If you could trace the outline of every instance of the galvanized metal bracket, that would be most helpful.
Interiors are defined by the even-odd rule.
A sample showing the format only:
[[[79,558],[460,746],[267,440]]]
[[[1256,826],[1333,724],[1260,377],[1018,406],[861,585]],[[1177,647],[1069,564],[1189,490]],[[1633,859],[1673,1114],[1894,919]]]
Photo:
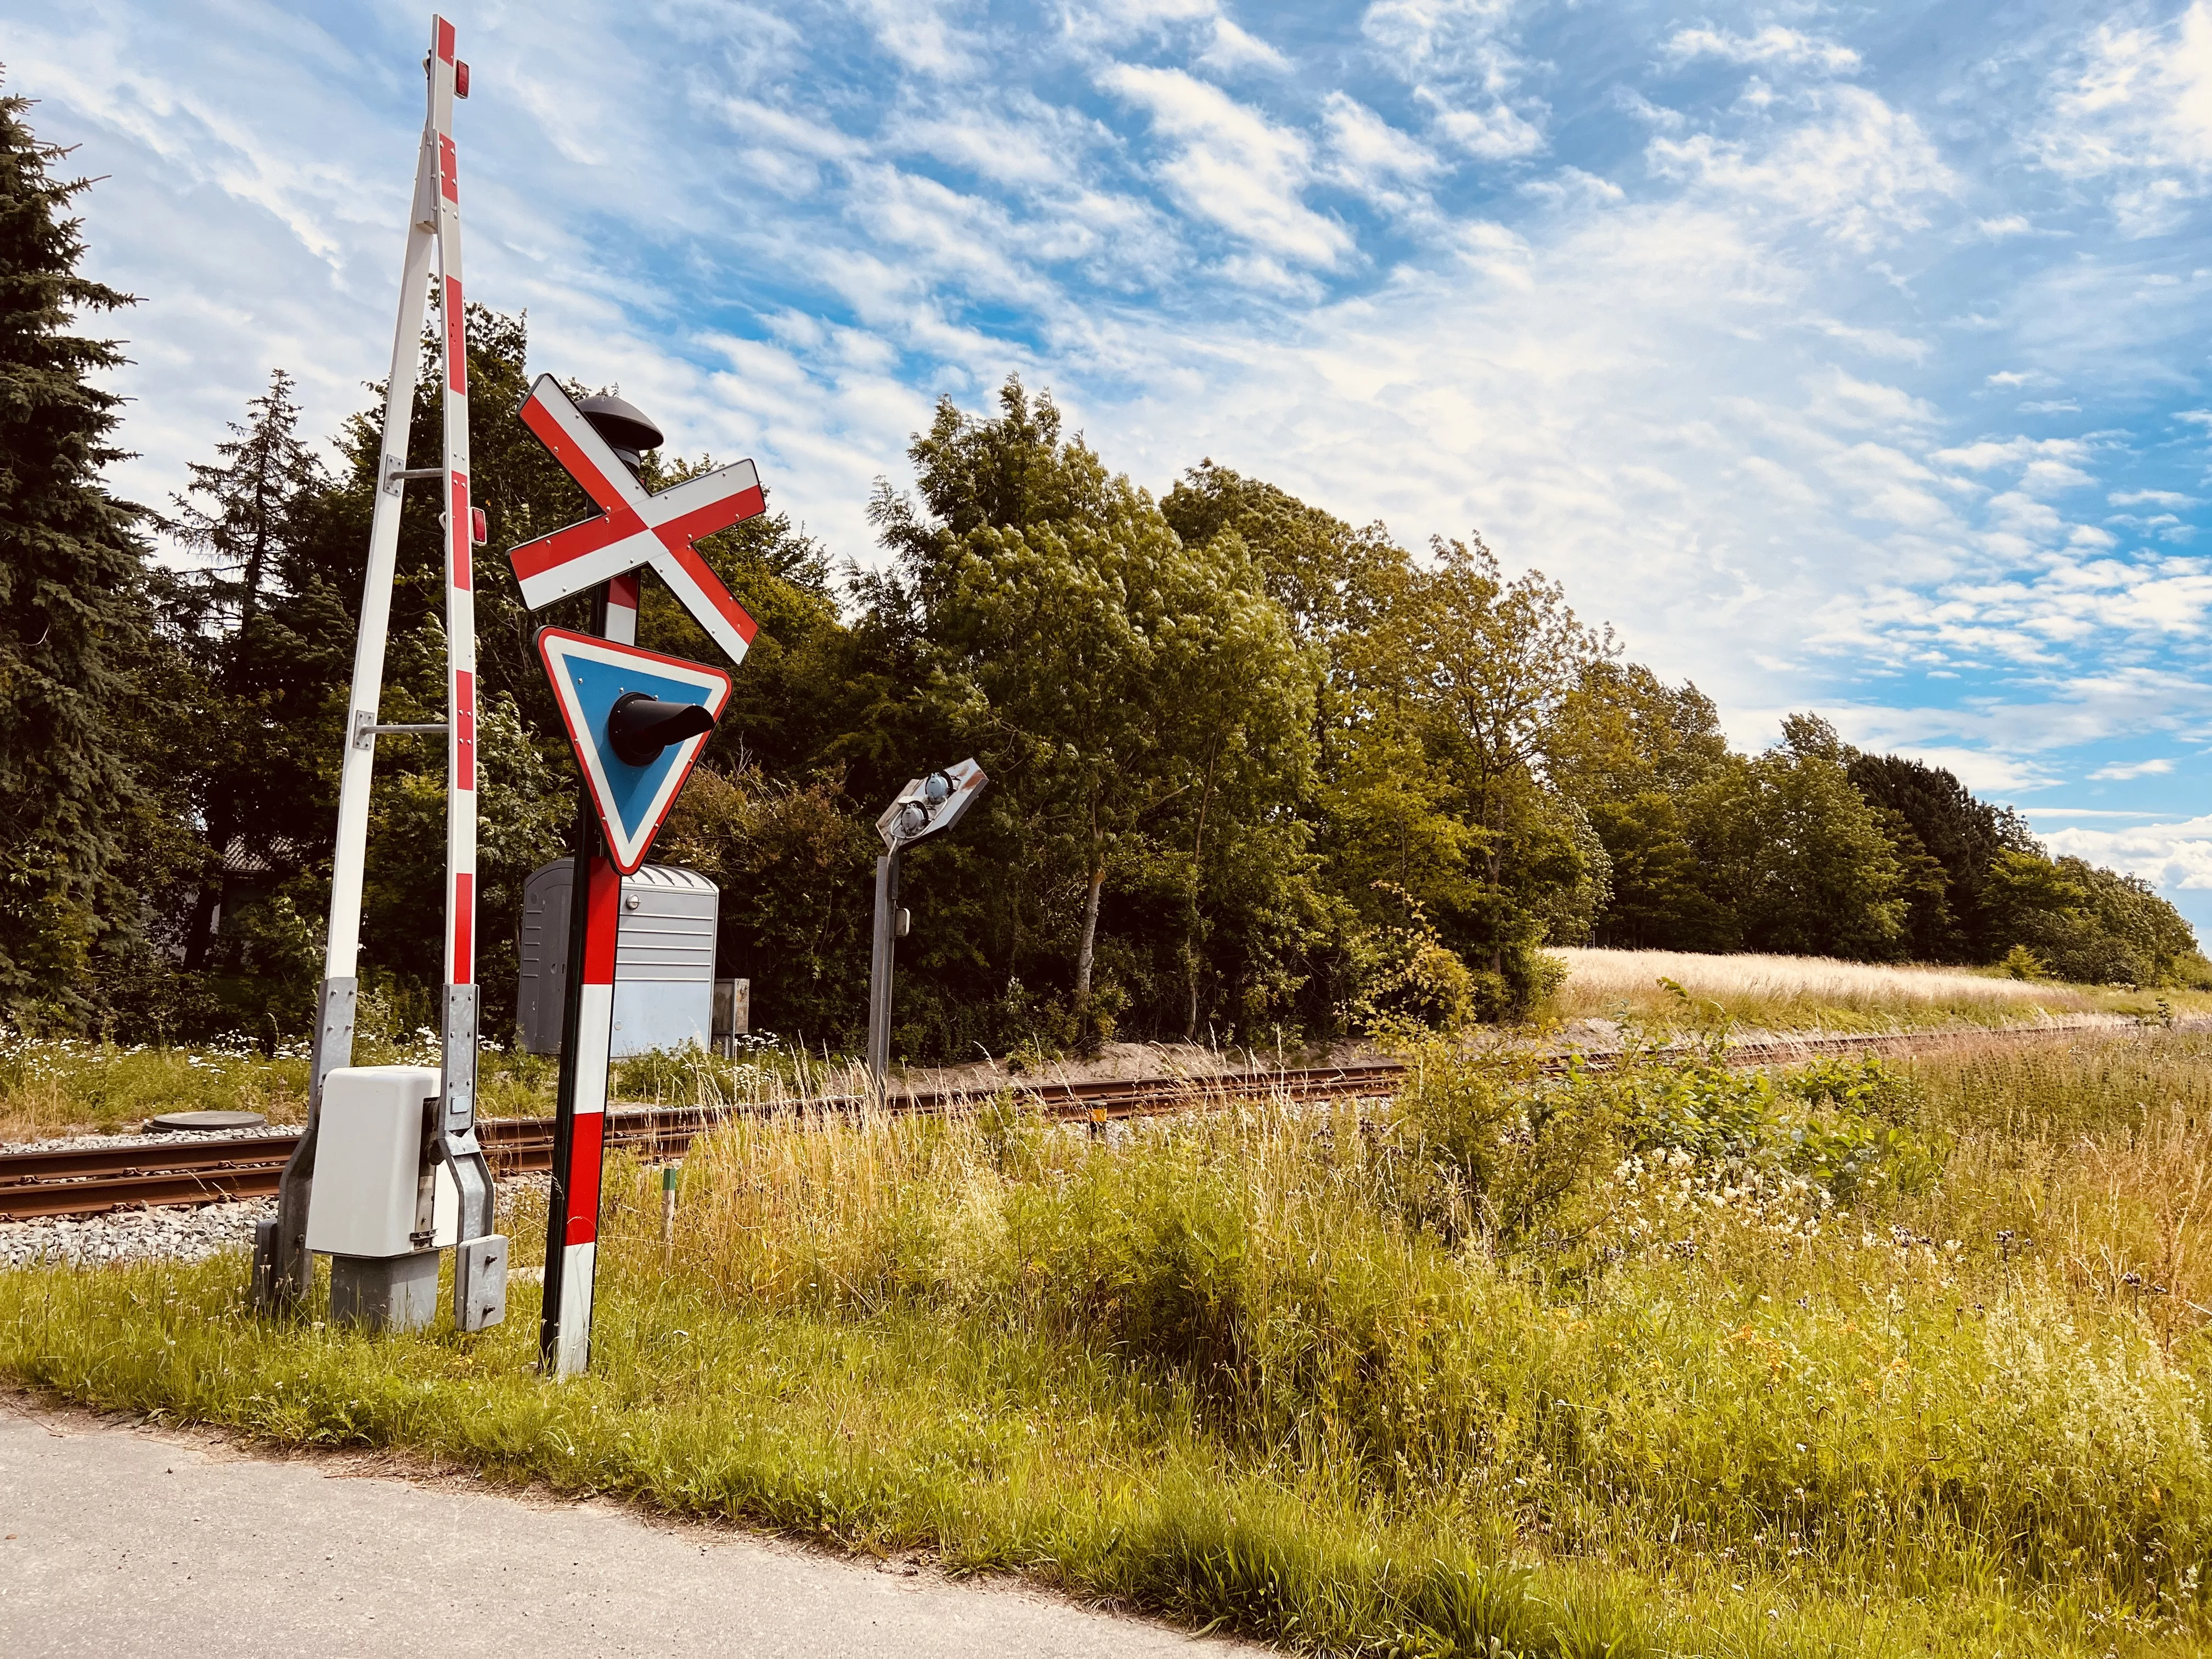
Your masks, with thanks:
[[[422,733],[441,733],[449,731],[448,722],[380,723],[370,710],[358,708],[355,713],[351,743],[356,749],[366,751],[373,748],[374,737],[382,734]]]
[[[253,1305],[260,1311],[272,1315],[296,1306],[305,1299],[313,1279],[312,1259],[307,1249],[306,1236],[325,1082],[329,1072],[350,1064],[358,1002],[358,981],[352,977],[326,979],[321,987],[312,1052],[307,1124],[280,1179],[277,1219],[257,1229],[252,1284]]]
[[[448,987],[443,1029],[441,1115],[437,1127],[440,1151],[453,1177],[459,1199],[459,1237],[465,1242],[493,1234],[495,1196],[491,1173],[475,1131],[477,1076],[478,988],[474,983]]]
[[[502,1322],[505,1316],[509,1240],[504,1236],[489,1235],[465,1240],[456,1249],[454,1289],[455,1325],[466,1333],[481,1330]]]

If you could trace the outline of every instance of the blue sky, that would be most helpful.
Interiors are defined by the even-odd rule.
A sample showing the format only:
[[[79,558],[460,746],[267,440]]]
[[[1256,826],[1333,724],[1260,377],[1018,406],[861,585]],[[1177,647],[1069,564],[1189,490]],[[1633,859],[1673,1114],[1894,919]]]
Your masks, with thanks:
[[[1931,757],[2027,813],[2053,846],[2140,872],[2211,927],[2212,387],[2212,5],[1716,6],[1382,0],[1366,7],[781,5],[453,3],[475,88],[458,121],[471,295],[532,318],[534,368],[622,386],[688,451],[756,458],[772,496],[848,557],[872,557],[862,507],[940,392],[976,407],[1009,370],[1049,387],[1109,461],[1157,490],[1208,455],[1409,543],[1479,529],[1510,566],[1543,568],[1642,659],[1715,695],[1739,744],[1771,742],[1784,710],[1818,708],[1856,741]],[[0,59],[46,137],[79,145],[94,272],[146,297],[131,316],[129,493],[160,502],[277,365],[301,377],[314,430],[331,430],[387,354],[429,15],[421,5],[0,1]]]

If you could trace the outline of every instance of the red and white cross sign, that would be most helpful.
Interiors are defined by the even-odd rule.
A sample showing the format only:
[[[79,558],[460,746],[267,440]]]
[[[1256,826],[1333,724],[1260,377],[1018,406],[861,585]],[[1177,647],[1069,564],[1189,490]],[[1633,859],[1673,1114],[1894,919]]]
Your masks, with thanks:
[[[534,611],[641,568],[652,568],[732,661],[741,660],[757,628],[693,547],[695,540],[764,511],[764,497],[750,459],[726,465],[648,495],[550,375],[540,375],[520,407],[520,417],[591,497],[603,514],[515,548],[509,556],[526,605]]]

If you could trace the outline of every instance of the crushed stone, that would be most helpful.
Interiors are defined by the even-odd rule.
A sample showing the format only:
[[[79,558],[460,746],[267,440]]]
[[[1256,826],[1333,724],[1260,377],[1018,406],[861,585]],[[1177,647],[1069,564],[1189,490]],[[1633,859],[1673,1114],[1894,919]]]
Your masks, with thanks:
[[[43,1218],[0,1223],[0,1266],[20,1267],[42,1264],[86,1266],[156,1257],[195,1261],[227,1250],[251,1250],[255,1224],[277,1214],[274,1196],[195,1206],[178,1206],[121,1211],[85,1218]]]

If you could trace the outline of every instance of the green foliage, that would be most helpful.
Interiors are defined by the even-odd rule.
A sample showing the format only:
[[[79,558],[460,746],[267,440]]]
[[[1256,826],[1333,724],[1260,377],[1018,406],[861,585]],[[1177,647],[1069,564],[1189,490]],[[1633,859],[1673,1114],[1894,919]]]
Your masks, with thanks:
[[[146,710],[137,701],[163,672],[149,624],[142,510],[112,498],[100,471],[121,455],[112,441],[122,399],[94,382],[124,362],[114,343],[75,334],[79,318],[128,306],[134,299],[76,273],[85,245],[68,207],[91,181],[57,179],[52,170],[67,152],[38,139],[25,121],[28,100],[0,97],[0,1001],[20,1018],[74,1023],[98,1016],[101,995],[94,948],[105,934],[110,957],[132,955],[145,920],[129,888],[133,855],[174,850],[157,826],[161,805],[141,784]]]
[[[880,492],[872,511],[897,568],[863,582],[864,625],[906,669],[904,725],[920,754],[977,754],[994,783],[957,844],[916,856],[909,879],[921,891],[927,863],[970,860],[999,872],[999,881],[958,904],[955,929],[918,967],[947,991],[964,979],[970,1009],[988,1009],[1014,982],[1053,989],[1030,1007],[1039,1018],[1062,995],[1071,1037],[1079,1044],[1104,1035],[1110,993],[1146,1011],[1147,1025],[1199,1035],[1208,1016],[1237,1029],[1284,1016],[1303,982],[1299,952],[1320,912],[1302,823],[1290,814],[1309,788],[1316,665],[1267,592],[1263,574],[1233,531],[1195,546],[1179,538],[1149,495],[1109,471],[1080,440],[1062,440],[1057,409],[1009,380],[995,421],[969,418],[946,402],[913,449],[921,501]],[[931,1022],[952,1033],[950,1008]]]
[[[862,1021],[874,816],[916,771],[974,754],[994,783],[960,833],[908,856],[893,1050],[910,1059],[1054,1054],[1124,1036],[1274,1043],[1287,1033],[1443,1030],[1528,1018],[1560,982],[1551,945],[1605,944],[1989,961],[2017,946],[2065,976],[2147,987],[2212,980],[2185,923],[2141,883],[2042,854],[2015,817],[1976,800],[1946,772],[1851,750],[1817,717],[1792,715],[1776,750],[1731,754],[1710,698],[1630,663],[1538,572],[1509,578],[1481,541],[1433,539],[1425,555],[1207,460],[1156,501],[1062,428],[1056,406],[1009,380],[988,417],[944,403],[911,447],[915,495],[879,488],[870,509],[890,564],[837,581],[827,549],[775,511],[705,539],[700,550],[761,625],[700,771],[658,855],[704,870],[724,890],[720,969],[753,981],[755,1018],[799,1050],[851,1046]],[[22,968],[0,969],[21,1023],[171,1038],[230,1030],[274,1046],[306,1029],[325,891],[352,629],[382,450],[371,413],[347,423],[330,474],[300,435],[291,381],[280,371],[192,477],[172,523],[181,568],[148,574],[123,507],[100,507],[121,564],[95,603],[124,607],[90,632],[74,737],[24,763],[103,781],[92,793],[25,778],[12,800],[74,802],[67,833],[25,828],[9,843]],[[471,307],[466,316],[475,495],[491,526],[477,568],[481,841],[477,926],[487,1033],[509,1024],[522,883],[570,836],[570,761],[531,645],[542,622],[584,623],[581,599],[534,617],[521,606],[503,554],[586,511],[574,485],[514,416],[530,377],[524,320]],[[445,745],[398,736],[380,741],[361,968],[398,1003],[427,1007],[441,960]],[[444,714],[441,552],[435,491],[405,495],[382,703],[387,720],[434,721]],[[641,641],[682,657],[714,653],[672,596],[647,583]],[[434,463],[441,399],[433,327],[415,384],[408,464]],[[645,483],[663,489],[714,461],[649,455]],[[42,186],[52,258],[76,246],[52,213],[76,186]],[[112,416],[96,398],[79,404],[86,459]],[[47,342],[82,368],[109,348]]]
[[[773,780],[757,768],[731,775],[702,766],[672,812],[656,856],[702,872],[722,889],[717,971],[750,979],[753,1028],[856,1048],[866,1024],[866,980],[851,970],[869,951],[873,862],[881,848],[844,787],[842,772],[822,773],[798,784]]]
[[[1998,854],[1986,878],[1984,902],[1996,937],[2008,939],[2058,977],[2091,984],[2166,985],[2185,981],[2197,970],[2195,935],[2176,910],[2138,878],[2120,875],[2070,857],[2052,861],[2038,852],[2008,848]]]
[[[2005,849],[2033,849],[2033,838],[2018,813],[1978,800],[1950,772],[1903,757],[1857,753],[1848,761],[1851,783],[1879,810],[1886,812],[1885,829],[1906,857],[1932,861],[1938,880],[1921,880],[1911,899],[1908,927],[1913,957],[1923,961],[1987,961],[2000,947],[1984,890],[1991,866]]]
[[[1894,954],[1904,935],[1905,904],[1897,894],[1903,873],[1875,811],[1849,781],[1846,751],[1831,728],[1814,716],[1792,715],[1784,721],[1784,744],[1742,765],[1719,789],[1733,823],[1724,865],[1739,900],[1746,944],[1778,953],[1879,959]]]
[[[1459,1034],[1479,1018],[1478,981],[1462,959],[1443,945],[1416,898],[1392,884],[1377,884],[1403,902],[1405,921],[1366,928],[1354,936],[1351,954],[1356,993],[1344,1016],[1348,1025],[1381,1041],[1406,1042],[1431,1031]]]

